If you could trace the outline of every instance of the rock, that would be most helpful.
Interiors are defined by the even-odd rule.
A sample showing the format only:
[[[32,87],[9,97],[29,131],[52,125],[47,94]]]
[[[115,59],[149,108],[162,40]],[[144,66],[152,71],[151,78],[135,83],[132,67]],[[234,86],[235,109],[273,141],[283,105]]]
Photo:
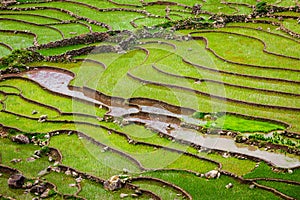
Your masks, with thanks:
[[[140,195],[142,195],[142,191],[138,189],[136,189],[135,192],[135,194]]]
[[[47,120],[48,116],[46,115],[41,115],[38,120],[38,122],[45,122]]]
[[[133,193],[135,194],[131,194],[132,197],[136,198],[140,195]]]
[[[40,195],[44,193],[46,190],[47,189],[45,185],[41,184],[42,185],[35,185],[30,189],[30,193],[37,194],[35,195]]]
[[[103,185],[104,185],[104,189],[111,191],[114,191],[119,189],[123,187],[123,183],[120,178],[119,176],[115,175],[116,176],[112,176],[109,180],[105,181]]]
[[[73,177],[77,177],[78,175],[79,174],[74,171],[72,171],[72,175]]]
[[[50,190],[48,187],[41,195],[40,197],[43,198],[47,198],[49,195]]]
[[[71,175],[71,171],[70,170],[66,170],[68,171],[65,171],[65,175]]]
[[[34,115],[38,113],[38,111],[34,110],[32,111],[32,115]]]
[[[228,189],[229,189],[233,187],[233,185],[234,184],[230,183],[225,186],[227,190]]]
[[[225,151],[222,155],[223,158],[229,158],[230,156],[230,154],[226,152]]]
[[[76,184],[74,183],[70,184],[69,183],[69,187],[76,187]]]
[[[108,148],[107,146],[103,148],[103,151],[108,151],[109,147]]]
[[[120,194],[120,198],[124,198],[130,196],[128,194],[122,193]]]
[[[123,173],[125,174],[129,173],[129,170],[125,168],[123,168]]]
[[[220,176],[220,172],[217,170],[212,170],[208,172],[203,175],[208,179],[212,179],[221,177]]]
[[[11,188],[17,189],[22,188],[23,184],[24,186],[25,177],[21,174],[14,174],[13,176],[12,174],[8,180],[8,186]]]
[[[79,177],[74,180],[78,183],[79,183],[83,180],[81,179],[83,178]]]
[[[243,143],[247,141],[248,140],[247,137],[241,135],[237,135],[235,138],[235,142],[239,143]]]
[[[39,156],[41,156],[41,151],[40,150],[36,150],[35,152],[34,150],[34,155]]]
[[[254,183],[253,185],[252,183],[249,187],[250,189],[254,189],[255,187]]]
[[[45,170],[41,170],[38,174],[38,176],[43,176],[49,173],[47,169],[43,169]]]
[[[12,136],[12,141],[20,144],[29,144],[30,142],[29,138],[26,136],[22,134],[18,134],[20,135],[17,135],[13,137]]]

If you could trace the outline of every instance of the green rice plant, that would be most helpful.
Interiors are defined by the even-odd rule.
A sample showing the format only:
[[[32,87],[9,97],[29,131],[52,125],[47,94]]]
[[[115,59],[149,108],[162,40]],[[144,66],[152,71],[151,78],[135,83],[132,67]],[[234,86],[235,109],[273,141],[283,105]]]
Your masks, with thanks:
[[[61,135],[56,137],[51,138],[50,146],[60,149],[63,156],[63,164],[84,172],[107,179],[112,176],[117,174],[121,174],[124,167],[131,172],[129,173],[138,173],[139,169],[129,160],[122,156],[116,153],[109,151],[103,151],[103,148],[92,143],[84,139],[78,139],[78,137],[74,135],[69,136],[65,135]]]
[[[32,117],[38,117],[42,115],[46,115],[50,118],[54,118],[60,115],[56,110],[49,109],[48,107],[43,106],[27,101],[23,99],[18,96],[14,95],[7,95],[7,97],[4,102],[5,102],[5,110],[8,111],[15,113]],[[34,115],[33,112],[34,111],[38,112],[37,116]]]
[[[49,182],[57,186],[57,190],[59,193],[72,195],[76,193],[78,188],[76,187],[72,187],[68,186],[71,184],[75,184],[75,178],[71,177],[73,176],[68,176],[62,173],[58,173],[52,172],[42,177],[44,178]]]
[[[71,16],[66,13],[56,10],[44,9],[46,10],[43,10],[37,10],[19,11],[9,11],[1,10],[0,13],[3,14],[11,13],[20,14],[34,14],[48,17],[49,16],[62,20],[70,20],[75,19],[75,18]],[[47,10],[47,12],[44,11]]]
[[[299,195],[300,186],[298,185],[289,184],[285,183],[269,181],[257,181],[259,184],[273,188],[287,195],[296,199],[300,196]]]
[[[2,164],[13,168],[17,168],[19,170],[23,173],[25,177],[30,178],[34,178],[38,176],[38,173],[48,167],[50,163],[49,162],[47,157],[45,156],[41,157],[41,158],[34,161],[33,162],[27,161],[27,158],[31,157],[34,153],[35,150],[40,150],[40,148],[41,147],[30,144],[18,144],[14,143],[8,139],[1,138],[0,140],[1,140],[0,144]],[[16,158],[17,159],[21,159],[21,162],[15,163],[11,163],[10,161]]]
[[[58,29],[64,33],[65,38],[69,38],[83,34],[85,34],[89,33],[89,31],[88,27],[83,26],[82,24],[71,23],[69,24],[63,24],[51,25],[51,27],[54,27]]]
[[[156,71],[150,66],[145,65],[134,69],[130,72],[134,75],[145,80],[163,84],[167,84],[185,87],[185,88],[192,89],[213,95],[227,97],[227,98],[240,100],[245,102],[249,102],[263,104],[267,105],[284,106],[288,103],[292,107],[299,107],[300,105],[294,100],[299,98],[297,97],[292,97],[276,96],[272,94],[267,94],[263,92],[254,91],[250,89],[238,88],[224,85],[220,84],[211,83],[201,84],[195,84],[195,80],[189,80],[187,79],[174,77],[160,73]],[[215,89],[217,88],[222,88],[219,90]]]
[[[299,22],[298,24],[297,20],[293,19],[286,19],[283,21],[283,25],[290,30],[296,33],[300,33]]]
[[[1,46],[0,47],[0,58],[4,56],[6,56],[10,54],[12,52],[10,50],[5,47]]]
[[[39,26],[12,21],[1,20],[0,23],[0,25],[1,29],[10,30],[23,30],[21,31],[27,30],[32,32],[38,35],[38,42],[41,44],[45,43],[49,43],[49,42],[62,39],[62,37],[59,32],[56,31],[45,26]]]
[[[81,112],[87,114],[91,114],[101,116],[106,112],[106,110],[97,108],[94,106],[88,106],[88,104],[69,98],[57,95],[54,94],[44,90],[39,86],[29,81],[20,79],[10,79],[1,82],[0,85],[11,85],[16,87],[20,89],[25,97],[42,103],[59,109],[60,111],[65,112]],[[57,101],[53,101],[52,99],[57,99]]]
[[[231,32],[245,35],[257,38],[265,42],[267,47],[266,50],[267,50],[271,52],[278,53],[283,55],[296,57],[300,57],[300,53],[298,51],[294,51],[294,47],[298,45],[299,45],[299,43],[295,41],[267,33],[256,30],[247,29],[239,28],[222,28],[221,30],[227,31]],[[277,48],[280,44],[281,48]]]
[[[226,115],[217,119],[215,122],[216,125],[213,127],[219,127],[228,130],[230,130],[242,132],[264,132],[266,133],[275,130],[284,130],[285,128],[284,126],[275,124],[273,123],[260,121],[247,119],[240,117],[232,115]]]
[[[198,36],[203,36],[208,39],[209,43],[209,47],[213,49],[217,54],[226,59],[237,62],[248,64],[255,63],[255,65],[267,66],[271,66],[283,68],[297,69],[297,66],[299,66],[299,60],[294,60],[287,58],[281,57],[279,60],[278,57],[274,55],[269,55],[262,52],[263,44],[253,39],[248,38],[240,36],[227,34],[229,35],[226,37],[224,37],[224,33],[221,34],[217,32],[211,32],[209,33],[197,33]],[[228,45],[218,45],[220,40],[221,40]]]
[[[0,91],[2,91],[6,93],[14,94],[18,94],[21,92],[16,88],[8,86],[0,86]],[[2,94],[1,94],[1,95],[2,100],[4,95]]]
[[[28,47],[33,45],[33,36],[31,36],[23,34],[18,34],[4,33],[0,33],[0,40],[3,41],[14,49],[20,49]]]
[[[176,199],[180,200],[185,198],[184,197],[180,195],[177,194],[181,194],[177,192],[179,191],[174,190],[174,189],[163,184],[158,183],[149,181],[144,181],[145,180],[141,181],[134,181],[132,182],[133,184],[138,186],[144,189],[149,190],[155,193],[163,199]]]
[[[30,193],[24,193],[24,190],[20,189],[12,189],[8,187],[7,181],[9,177],[9,176],[4,174],[0,177],[0,181],[1,193],[3,196],[5,196],[17,199],[17,198],[26,200],[30,200],[35,197]],[[0,197],[4,200],[6,199],[3,197]]]
[[[299,181],[300,174],[300,170],[298,169],[294,169],[292,174],[287,173],[283,172],[278,172],[272,171],[271,167],[269,166],[265,163],[260,163],[258,167],[256,169],[249,173],[245,175],[244,174],[244,178],[252,179],[253,178],[275,178],[279,179],[290,180]]]
[[[30,22],[38,24],[42,24],[53,23],[60,22],[60,20],[58,19],[56,20],[52,18],[48,18],[41,16],[36,16],[18,14],[18,12],[14,12],[14,13],[0,14],[0,18],[5,18],[21,20],[28,22]]]
[[[252,199],[254,195],[257,198],[261,198],[280,199],[272,193],[264,190],[258,189],[253,190],[249,188],[249,185],[241,184],[237,181],[231,178],[226,176],[222,176],[219,179],[207,180],[204,178],[200,178],[194,175],[183,172],[149,172],[142,175],[149,176],[159,178],[172,183],[180,187],[186,191],[191,194],[194,199],[213,199],[211,198],[220,199],[229,199],[233,198],[240,199]],[[226,189],[225,187],[228,183],[232,183],[234,186],[230,189]],[[199,188],[204,188],[206,189],[199,190]]]

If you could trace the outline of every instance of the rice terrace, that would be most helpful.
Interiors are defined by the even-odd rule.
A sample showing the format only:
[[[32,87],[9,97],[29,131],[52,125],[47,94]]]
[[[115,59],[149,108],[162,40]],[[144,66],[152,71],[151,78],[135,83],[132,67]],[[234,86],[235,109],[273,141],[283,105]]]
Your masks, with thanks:
[[[99,200],[132,199],[159,200],[213,200],[300,199],[300,2],[295,0],[73,0],[0,0],[0,199],[36,200],[41,199],[95,199]]]

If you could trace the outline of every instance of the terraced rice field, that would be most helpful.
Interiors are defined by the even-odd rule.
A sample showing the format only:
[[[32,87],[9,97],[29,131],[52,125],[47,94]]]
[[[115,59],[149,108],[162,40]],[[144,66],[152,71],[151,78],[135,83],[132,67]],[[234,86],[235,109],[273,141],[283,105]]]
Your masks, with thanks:
[[[0,86],[0,199],[173,199],[300,199],[300,17],[299,2],[290,0],[266,1],[167,0],[161,1],[151,0],[52,0],[48,1],[24,0],[10,1],[2,0],[0,10],[0,65],[1,69]],[[14,181],[14,175],[20,178],[13,188],[9,182]],[[215,177],[210,177],[209,172],[214,173]]]

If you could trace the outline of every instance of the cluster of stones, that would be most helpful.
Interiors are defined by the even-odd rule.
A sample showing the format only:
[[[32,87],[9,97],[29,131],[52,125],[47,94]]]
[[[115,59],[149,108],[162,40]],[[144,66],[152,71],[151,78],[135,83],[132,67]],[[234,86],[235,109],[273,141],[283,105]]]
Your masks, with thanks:
[[[47,183],[40,180],[31,181],[27,180],[25,176],[21,174],[14,174],[10,176],[7,182],[9,188],[16,189],[25,189],[25,193],[31,193],[42,198],[47,198],[52,188],[52,185],[48,184]]]
[[[178,21],[176,25],[174,26],[176,30],[185,29],[190,29],[213,28],[220,28],[225,27],[226,23],[233,22],[249,22],[253,20],[254,19],[261,17],[271,17],[273,13],[278,12],[291,11],[295,12],[299,12],[300,8],[296,6],[287,7],[283,7],[270,5],[268,8],[268,12],[264,13],[260,13],[256,11],[255,12],[255,7],[253,7],[254,10],[252,14],[248,15],[236,15],[216,14],[212,14],[212,15],[209,19],[214,21],[211,23],[201,21],[201,19],[189,19],[182,21]],[[197,15],[204,12],[205,11],[201,11],[201,5],[197,4],[195,4],[192,9],[192,13],[196,15]]]
[[[168,32],[161,28],[157,31],[152,32],[158,28],[153,27],[151,28],[145,28],[140,30],[135,33],[128,31],[117,31],[106,33],[92,33],[58,41],[42,45],[35,47],[30,47],[29,50],[44,49],[65,46],[71,45],[82,44],[90,44],[95,42],[104,41],[108,42],[117,43],[116,45],[110,45],[92,46],[86,47],[76,50],[72,50],[60,55],[56,56],[50,56],[43,58],[47,61],[54,62],[59,62],[72,61],[72,57],[82,55],[102,53],[117,53],[122,54],[131,49],[137,44],[143,44],[142,42],[138,42],[139,39],[146,38],[163,38],[167,40],[178,40],[180,41],[185,40],[190,40],[192,36],[180,36],[176,35],[172,32]]]

